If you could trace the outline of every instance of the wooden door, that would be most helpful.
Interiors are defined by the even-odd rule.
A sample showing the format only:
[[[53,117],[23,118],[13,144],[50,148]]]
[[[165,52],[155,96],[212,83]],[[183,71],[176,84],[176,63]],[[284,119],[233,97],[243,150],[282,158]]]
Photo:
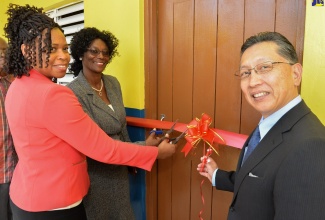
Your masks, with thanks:
[[[240,48],[245,39],[252,35],[262,31],[277,31],[286,36],[296,47],[300,61],[302,62],[305,12],[305,1],[297,0],[150,0],[145,0],[146,87],[146,117],[157,119],[162,114],[166,114],[166,120],[173,121],[177,120],[186,123],[205,112],[213,118],[212,127],[245,134],[249,134],[257,124],[260,116],[253,108],[249,106],[241,94],[240,87],[240,81],[233,75],[239,65],[239,56]],[[198,219],[199,212],[203,210],[202,219],[226,219],[229,204],[233,193],[218,191],[212,187],[206,179],[202,187],[205,205],[202,204],[200,189],[200,185],[203,178],[197,173],[196,168],[202,153],[202,145],[198,147],[196,151],[186,157],[180,152],[185,141],[179,143],[179,147],[176,154],[170,159],[158,161],[152,172],[147,173],[147,220],[171,220]],[[219,146],[219,156],[213,155],[220,168],[228,170],[235,169],[240,150],[227,146]]]

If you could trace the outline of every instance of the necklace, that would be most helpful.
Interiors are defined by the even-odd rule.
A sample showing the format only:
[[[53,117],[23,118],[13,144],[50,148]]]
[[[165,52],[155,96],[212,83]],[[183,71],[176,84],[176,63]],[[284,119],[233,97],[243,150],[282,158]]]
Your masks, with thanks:
[[[101,96],[102,96],[103,82],[101,78],[101,88],[99,90],[93,87],[91,88],[94,90],[98,92],[100,97]]]

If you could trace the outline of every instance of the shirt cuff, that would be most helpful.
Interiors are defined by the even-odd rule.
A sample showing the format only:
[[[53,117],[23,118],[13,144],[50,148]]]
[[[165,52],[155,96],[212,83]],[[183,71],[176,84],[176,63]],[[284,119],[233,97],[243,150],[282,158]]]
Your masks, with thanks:
[[[216,186],[215,180],[216,174],[218,170],[218,167],[214,172],[212,178],[212,186],[216,187],[214,186]]]

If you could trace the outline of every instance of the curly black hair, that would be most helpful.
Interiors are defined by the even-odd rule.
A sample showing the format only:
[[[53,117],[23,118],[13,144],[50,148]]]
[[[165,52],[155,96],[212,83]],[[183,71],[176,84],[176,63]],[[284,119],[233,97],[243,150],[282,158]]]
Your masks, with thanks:
[[[56,23],[44,13],[42,12],[43,8],[37,8],[37,7],[28,5],[22,6],[14,4],[10,4],[7,11],[8,19],[4,29],[8,42],[8,48],[6,58],[7,64],[6,68],[7,72],[19,78],[20,78],[24,75],[29,76],[28,71],[34,66],[36,66],[36,45],[38,42],[39,67],[42,68],[43,66],[42,52],[46,52],[46,65],[48,65],[51,49],[51,30],[54,28],[58,28],[63,32],[60,26]],[[21,45],[26,44],[25,51],[25,57],[21,51]],[[44,40],[42,33],[45,29],[45,35]],[[42,48],[42,40],[44,45]]]
[[[108,46],[109,54],[109,62],[111,62],[113,58],[117,55],[118,55],[117,48],[118,44],[118,40],[111,32],[107,31],[101,31],[96,28],[92,27],[88,27],[81,30],[74,34],[74,35],[71,41],[70,46],[71,55],[73,59],[74,60],[69,68],[69,70],[75,75],[73,76],[78,76],[79,73],[82,69],[82,61],[79,59],[82,57],[89,47],[94,40],[99,39],[106,43],[107,48]]]

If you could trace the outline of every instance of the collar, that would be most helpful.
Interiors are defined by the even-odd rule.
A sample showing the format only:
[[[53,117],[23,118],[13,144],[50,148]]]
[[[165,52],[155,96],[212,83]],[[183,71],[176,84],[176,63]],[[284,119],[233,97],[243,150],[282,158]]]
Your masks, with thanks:
[[[50,79],[42,74],[36,70],[35,69],[31,69],[29,72],[29,77],[39,79],[46,80],[52,82],[51,79]]]
[[[297,96],[297,97],[292,100],[286,105],[265,119],[262,117],[259,123],[259,125],[261,140],[263,139],[263,138],[271,128],[275,125],[277,121],[281,118],[290,110],[302,101],[302,99],[300,95]]]

